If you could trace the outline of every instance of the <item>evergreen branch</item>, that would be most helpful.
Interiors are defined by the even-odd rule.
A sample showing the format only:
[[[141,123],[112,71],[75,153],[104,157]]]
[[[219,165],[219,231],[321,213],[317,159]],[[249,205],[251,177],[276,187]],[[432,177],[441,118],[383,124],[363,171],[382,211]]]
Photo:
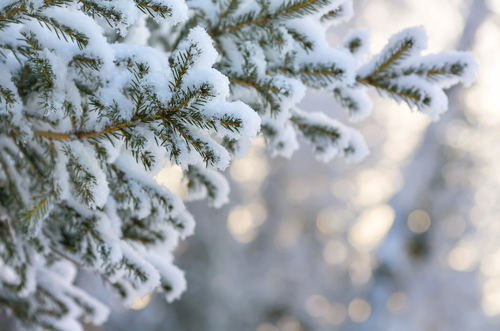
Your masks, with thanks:
[[[409,56],[412,49],[415,45],[415,39],[411,36],[401,40],[393,47],[387,50],[385,55],[382,59],[381,63],[377,63],[374,71],[364,78],[373,78],[393,67],[397,65],[408,56]]]
[[[333,20],[339,17],[343,14],[344,10],[343,6],[341,4],[338,8],[331,10],[327,13],[325,14],[321,17],[321,21]]]
[[[120,123],[114,126],[110,127],[98,132],[93,131],[77,133],[76,136],[78,139],[91,138],[103,135],[117,131],[121,131],[125,128],[132,127],[134,126],[133,121],[129,122]],[[134,121],[139,121],[146,122],[151,120],[160,118],[160,115],[152,115],[154,116],[150,116],[139,118],[134,119]],[[68,135],[70,136],[64,136],[64,138],[57,138],[60,139],[67,139],[71,138],[71,134]],[[38,136],[38,131],[37,134]]]
[[[8,230],[11,243],[14,243],[14,236],[12,228],[12,225],[9,223],[12,221],[16,223],[18,223],[16,221],[5,208],[1,205],[0,206],[0,220],[3,220]]]
[[[420,101],[420,95],[413,93],[410,91],[399,91],[395,89],[393,85],[386,81],[376,81],[369,79],[362,79],[358,78],[357,81],[362,84],[371,86],[383,91],[387,92],[392,95],[398,96],[408,101],[410,100],[416,103]]]
[[[17,140],[14,135],[11,135],[12,140],[16,145],[17,146],[19,151],[23,154],[24,158],[26,161],[37,175],[40,183],[44,183],[44,173],[42,169],[37,163],[35,160],[34,155],[31,155],[23,144],[18,141]]]
[[[14,180],[20,178],[20,177],[16,170],[12,161],[8,159],[2,150],[0,150],[0,169],[4,172],[10,192],[10,193],[15,200],[20,206],[24,206],[24,198],[21,194],[21,190],[19,188],[19,182]]]
[[[127,240],[140,243],[144,245],[149,245],[154,244],[158,241],[162,241],[165,240],[165,234],[160,231],[155,231],[153,228],[154,224],[151,224],[153,221],[148,222],[147,220],[152,218],[147,218],[144,220],[140,220],[136,218],[132,218],[129,222],[124,222],[122,226],[122,240]]]
[[[238,6],[241,4],[241,0],[229,0],[229,2],[225,11],[220,15],[219,22],[220,22],[223,20],[230,14],[237,10]]]
[[[467,63],[456,62],[458,63],[446,63],[440,66],[438,65],[434,65],[429,67],[422,64],[416,66],[412,66],[404,68],[400,70],[388,71],[385,75],[380,75],[375,79],[380,80],[387,80],[392,79],[403,76],[416,75],[426,79],[432,82],[436,82],[443,78],[448,78],[452,76],[456,76],[460,77],[463,73],[467,66]]]
[[[200,87],[187,87],[186,91],[180,90],[180,95],[174,95],[169,103],[177,105],[167,110],[170,113],[174,113],[178,111],[187,107],[192,111],[198,111],[200,107],[204,106],[204,105],[217,95],[213,91],[213,87],[207,83],[203,83]]]
[[[314,75],[325,76],[336,76],[334,77],[340,76],[338,75],[342,73],[342,71],[338,70],[327,70],[329,69],[324,70],[318,69],[319,70],[309,69],[301,69],[297,72],[300,74],[308,76]]]
[[[247,80],[243,80],[234,78],[228,77],[231,82],[242,85],[250,87],[252,87],[259,90],[261,89],[266,90],[270,90],[274,92],[280,92],[280,89],[276,87],[272,86],[260,85],[262,84],[256,83],[248,79]]]
[[[30,120],[34,120],[49,124],[52,126],[56,126],[58,122],[59,121],[52,121],[49,119],[48,118],[37,115],[31,114],[24,114],[24,117]]]
[[[29,45],[30,45],[33,51],[38,51],[43,49],[36,38],[35,34],[31,31],[30,31],[29,35],[25,32],[20,33],[23,35],[24,39],[25,42]],[[31,54],[33,52],[31,52],[27,54]]]
[[[166,119],[172,126],[185,140],[189,149],[189,144],[191,143],[195,148],[201,154],[202,149],[200,145],[194,138],[189,135],[182,129],[180,125],[176,124],[172,119]]]
[[[289,91],[281,89],[271,85],[272,81],[272,78],[265,82],[255,82],[250,79],[250,77],[243,79],[239,77],[232,77],[228,75],[230,82],[241,85],[253,88],[260,94],[263,99],[265,106],[269,105],[272,114],[280,111],[281,107],[281,95],[285,96],[289,95]]]
[[[173,207],[172,203],[168,199],[153,188],[141,185],[129,177],[120,169],[115,165],[110,165],[109,169],[112,171],[112,176],[116,179],[114,182],[116,186],[115,200],[120,203],[129,204],[132,200],[135,209],[139,208],[141,202],[135,194],[138,190],[132,190],[131,187],[137,187],[138,184],[141,188],[141,192],[145,192],[152,199],[151,202],[154,200],[158,201],[160,206],[164,207],[165,212],[170,213]],[[144,221],[133,218],[129,221],[140,227],[145,226]],[[127,223],[124,223],[123,230],[123,235],[127,235],[129,229]]]
[[[209,165],[213,165],[221,158],[211,151],[207,151],[204,149],[208,148],[208,144],[200,139],[195,138],[187,132],[186,128],[181,125],[180,123],[176,123],[172,118],[168,118],[164,119],[182,136],[186,143],[189,151],[191,144],[194,148],[202,157],[207,166]]]
[[[193,64],[193,57],[199,52],[193,51],[196,45],[191,45],[188,49],[179,52],[175,59],[173,59],[173,70],[174,82],[169,84],[171,84],[170,89],[174,96],[182,83],[183,78],[187,71]],[[170,106],[171,101],[168,105]]]
[[[402,74],[406,76],[414,74],[423,77],[429,81],[436,82],[444,78],[448,78],[454,76],[458,77],[462,76],[468,65],[460,61],[457,61],[453,63],[444,63],[443,65],[439,65],[425,66],[423,63],[418,66],[411,66],[403,69]],[[395,72],[392,76],[397,75]]]
[[[338,122],[329,118],[322,113],[307,113],[297,109],[292,112],[292,116],[290,120],[301,132],[305,140],[311,144],[317,157],[326,162],[332,159],[338,152],[343,152],[346,147],[348,136],[346,136],[346,129]]]
[[[3,15],[0,15],[0,21],[4,21],[10,19],[18,13],[20,12],[24,12],[27,10],[24,5],[19,5],[23,2],[22,1],[18,1],[17,4],[15,3],[8,7],[7,8]]]
[[[57,319],[59,319],[68,314],[69,310],[66,304],[61,301],[56,299],[55,296],[46,289],[41,286],[37,286],[37,293],[43,295],[44,299],[45,305],[39,307],[34,313],[36,316],[41,315],[47,315]],[[57,307],[57,310],[49,309],[55,306]],[[58,330],[55,327],[54,330]],[[51,303],[55,304],[52,306]]]
[[[91,0],[78,0],[82,5],[83,12],[94,18],[96,15],[105,19],[108,24],[113,27],[110,21],[112,21],[116,24],[117,22],[121,22],[122,18],[120,13],[106,7],[102,6]]]
[[[0,96],[3,98],[0,98],[0,104],[4,103],[1,101],[4,100],[6,105],[6,108],[9,109],[13,104],[17,103],[17,100],[15,98],[15,94],[10,90],[0,85]]]
[[[63,140],[67,140],[73,137],[74,134],[72,133],[64,133],[45,131],[37,131],[35,135],[39,137],[44,137],[50,139]]]
[[[263,16],[256,17],[254,12],[248,13],[235,22],[238,22],[231,26],[227,26],[220,30],[217,30],[213,35],[218,35],[242,29],[243,28],[249,26],[261,24],[267,25],[268,21],[274,21],[276,20],[297,18],[306,15],[312,14],[316,12],[321,8],[331,3],[331,0],[290,0],[287,2],[282,4],[274,13],[270,14],[264,9],[260,14]]]
[[[7,123],[10,129],[12,129],[12,130],[16,135],[20,135],[21,134],[19,130],[12,125],[11,123]]]
[[[226,18],[226,17],[232,13],[237,10],[237,9],[241,3],[241,0],[229,0],[229,3],[227,4],[226,8],[223,13],[219,16],[218,23],[212,28],[211,29],[210,34],[213,38],[215,34],[219,32],[219,28],[222,23]],[[221,3],[221,8],[223,7],[223,3]]]
[[[3,49],[10,50],[20,65],[23,65],[23,63],[19,57],[17,53],[18,52],[27,57],[26,50],[24,47],[14,47],[10,45],[4,44],[0,44],[0,49]],[[6,58],[8,57],[4,54],[4,53],[0,51],[0,54]]]
[[[136,115],[129,121],[122,122],[106,128],[100,131],[94,131],[82,132],[80,131],[64,133],[47,131],[38,131],[35,135],[39,137],[44,137],[49,139],[68,140],[73,138],[82,139],[86,139],[93,138],[109,134],[117,131],[121,131],[127,128],[132,128],[139,122],[145,123],[157,120],[166,119],[184,108],[188,107],[189,111],[197,113],[200,107],[214,97],[211,86],[203,85],[200,88],[194,91],[190,89],[181,92],[182,98],[177,97],[170,101],[177,106],[164,110],[162,105],[157,105],[159,111],[151,115],[144,111],[139,110],[144,108],[142,107],[143,97],[139,95],[135,97],[136,101]],[[231,126],[238,127],[237,121],[231,121],[220,121],[221,125],[228,127]],[[201,121],[201,116],[191,116],[190,119]],[[215,121],[206,121],[209,123],[215,124]],[[181,116],[185,119],[185,114]]]
[[[201,122],[206,123],[211,127],[215,129],[216,129],[215,124],[219,124],[227,129],[231,131],[236,130],[242,126],[242,124],[241,120],[237,119],[235,119],[226,115],[228,117],[223,117],[223,118],[217,121],[213,120],[208,120],[202,117],[201,115],[194,114],[190,116],[190,118],[201,123]],[[194,122],[188,122],[191,124]]]
[[[42,10],[52,6],[60,7],[63,5],[69,5],[74,1],[72,0],[43,0],[44,4],[40,7],[40,10]]]
[[[101,65],[102,65],[102,61],[98,58],[94,58],[79,54],[75,56],[74,56],[72,60],[70,61],[68,65],[70,66],[74,65],[75,66],[81,70],[83,70],[83,68],[86,68],[98,71]]]
[[[143,109],[144,102],[144,97],[142,93],[141,94],[135,95],[136,103],[135,116],[138,117],[141,109]]]
[[[184,176],[187,180],[187,184],[188,190],[191,194],[194,192],[199,192],[203,186],[206,190],[209,203],[211,203],[216,199],[219,192],[219,188],[214,184],[213,179],[208,176],[204,173],[196,166],[190,165],[184,172]]]
[[[314,42],[310,40],[308,40],[308,37],[304,34],[301,33],[293,29],[289,28],[287,30],[288,32],[297,43],[307,52],[312,51],[314,46]]]
[[[154,13],[158,14],[160,17],[165,19],[168,16],[172,16],[172,8],[169,7],[161,4],[153,0],[144,0],[146,1],[135,0],[137,7],[145,14],[147,14],[153,17],[154,17]]]
[[[372,77],[377,75],[383,71],[394,63],[411,48],[412,44],[413,43],[405,43],[403,46],[386,61],[374,72],[369,76],[373,76]]]
[[[44,65],[42,63],[41,67],[44,75],[49,85],[53,85],[53,83],[49,76],[49,70],[48,68],[49,64],[50,63],[46,62],[48,64]],[[40,64],[43,62],[39,62]]]
[[[40,82],[40,88],[42,92],[42,98],[48,101],[49,97],[47,91],[53,86],[53,82],[51,78],[55,75],[52,69],[52,65],[48,59],[44,57],[42,53],[38,52],[43,49],[39,42],[34,33],[31,30],[29,34],[24,32],[20,33],[24,36],[23,42],[24,40],[31,48],[31,49],[27,47],[28,50],[24,53],[27,55],[31,72],[36,80]],[[42,105],[42,108],[46,108],[46,105]]]
[[[18,1],[6,7],[5,6],[2,13],[0,13],[0,30],[3,30],[8,24],[13,23],[20,23],[20,16],[21,16],[27,12],[27,9],[25,5],[24,6],[24,1]]]
[[[425,73],[424,71],[420,71],[418,70],[414,72],[418,75],[420,75],[424,74],[427,76],[428,77],[432,77],[442,75],[446,75],[452,73],[450,74],[456,75],[460,75],[459,71],[458,73],[448,72],[446,69],[442,68],[440,69],[429,70],[426,74]],[[411,71],[405,71],[404,73],[405,75],[409,75]]]
[[[244,27],[250,26],[263,23],[266,24],[267,22],[268,17],[267,16],[263,16],[259,18],[253,19],[253,16],[248,16],[252,19],[250,20],[244,20],[241,22],[237,24],[232,26],[226,27],[221,30],[216,31],[215,36],[229,32],[235,31],[240,29]]]
[[[66,155],[68,159],[67,168],[71,170],[72,180],[73,186],[77,193],[76,196],[78,199],[81,196],[86,204],[94,203],[95,201],[93,189],[97,184],[97,179],[80,160],[73,153],[73,152],[69,146],[65,145],[62,149],[62,152]]]
[[[328,137],[332,142],[336,142],[341,137],[340,132],[336,129],[332,129],[331,127],[324,125],[312,125],[303,120],[301,117],[296,116],[292,116],[289,120],[293,123],[298,127],[305,136],[309,137],[313,137],[317,135]]]
[[[128,269],[129,273],[129,277],[131,277],[132,273],[136,276],[134,277],[137,278],[143,283],[145,283],[148,279],[147,275],[145,271],[141,270],[141,268],[125,257],[123,257],[122,261],[122,265],[123,265]]]
[[[355,53],[363,46],[362,41],[359,37],[356,37],[356,38],[349,40],[346,46],[346,48],[348,48],[351,54],[353,54]]]
[[[89,41],[88,37],[84,34],[68,26],[59,23],[56,19],[47,17],[42,15],[31,14],[27,15],[38,20],[41,26],[45,26],[50,31],[54,31],[59,39],[62,37],[68,43],[68,39],[76,43],[81,50],[87,46]]]
[[[129,122],[123,122],[99,131],[77,132],[63,133],[47,131],[38,131],[35,135],[39,137],[44,137],[49,139],[64,140],[68,140],[73,138],[82,139],[88,138],[92,138],[123,130],[123,129],[135,126],[134,122],[140,121],[141,122],[147,122],[155,119],[159,119],[162,117],[159,115],[153,115],[151,116],[139,117],[135,117]]]
[[[287,53],[286,54],[283,61],[272,66],[270,66],[266,72],[266,75],[268,75],[272,76],[276,74],[280,73],[293,77],[297,75],[296,70],[294,66],[295,60],[296,52],[292,51]]]
[[[303,16],[312,14],[316,12],[321,8],[330,4],[331,4],[331,0],[289,0],[288,2],[284,2],[273,15],[274,18],[284,18],[282,19],[298,18]]]
[[[334,63],[308,63],[301,65],[300,69],[295,73],[301,76],[303,82],[307,85],[315,87],[320,86],[325,87],[332,83],[336,81],[342,81],[344,77],[345,71],[344,69],[340,68]]]
[[[176,106],[168,110],[170,112],[175,112],[185,107],[194,99],[201,95],[199,92],[194,95],[191,95],[189,96],[183,101]]]
[[[184,112],[176,114],[174,118],[184,122],[202,129],[208,130],[212,129],[216,131],[218,130],[217,125],[219,125],[232,132],[238,132],[242,125],[241,119],[234,118],[232,115],[225,114],[220,118],[208,119],[204,116],[202,112],[198,111],[192,111],[188,112]]]
[[[0,15],[0,30],[3,30],[8,24],[13,23],[21,23],[21,19],[24,17],[31,17],[38,14],[43,10],[51,6],[60,6],[72,2],[72,0],[43,0],[44,4],[38,8],[37,12],[33,12],[31,7],[27,4],[25,0],[21,0],[4,7]]]
[[[24,209],[20,212],[21,220],[24,226],[24,231],[29,237],[33,237],[36,233],[39,223],[45,219],[48,215],[50,211],[52,204],[52,196],[48,196],[47,198],[42,198],[39,202],[35,202],[30,206]]]
[[[357,100],[347,95],[342,95],[342,93],[341,89],[337,88],[335,88],[333,92],[335,97],[340,103],[343,107],[348,109],[350,115],[352,115],[356,113],[360,110],[360,107]]]
[[[149,244],[154,244],[155,240],[150,238],[144,237],[138,237],[140,236],[134,237],[126,236],[122,236],[121,239],[123,240],[127,240],[144,244],[144,245]]]
[[[31,73],[30,69],[28,65],[25,65],[24,67],[25,69],[22,77],[21,78],[21,79],[17,85],[18,87],[18,92],[21,92],[25,87],[29,87],[24,85],[27,79],[29,74]],[[28,85],[30,84],[25,84]]]
[[[82,264],[71,258],[54,247],[52,246],[50,246],[50,248],[54,253],[68,261],[76,265],[76,266],[80,268],[84,268],[85,266]]]

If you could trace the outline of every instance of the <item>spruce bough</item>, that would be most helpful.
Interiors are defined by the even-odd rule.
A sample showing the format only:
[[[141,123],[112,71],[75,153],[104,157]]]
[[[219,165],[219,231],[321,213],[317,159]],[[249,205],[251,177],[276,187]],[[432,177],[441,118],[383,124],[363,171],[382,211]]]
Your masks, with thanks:
[[[427,45],[423,28],[411,28],[394,35],[380,54],[369,57],[369,32],[354,29],[337,50],[327,45],[325,30],[352,17],[352,0],[105,0],[5,0],[0,7],[0,307],[29,329],[56,330],[82,330],[81,322],[102,324],[108,316],[108,308],[72,284],[78,267],[94,271],[128,304],[152,291],[163,291],[168,301],[179,298],[186,287],[183,272],[174,265],[172,252],[179,238],[192,235],[195,223],[180,198],[153,180],[167,160],[183,168],[191,199],[205,198],[216,208],[228,202],[229,186],[218,170],[226,169],[232,158],[245,155],[251,139],[262,133],[272,154],[290,157],[298,147],[296,135],[301,135],[311,146],[318,160],[327,162],[340,153],[349,161],[359,161],[369,153],[360,133],[325,114],[296,108],[308,88],[329,91],[346,110],[350,121],[361,120],[370,114],[372,106],[366,91],[371,88],[423,112],[436,121],[448,107],[444,89],[459,83],[471,84],[478,68],[472,54],[452,52],[421,56]],[[155,48],[120,42],[137,21],[146,17],[153,33],[150,42]]]

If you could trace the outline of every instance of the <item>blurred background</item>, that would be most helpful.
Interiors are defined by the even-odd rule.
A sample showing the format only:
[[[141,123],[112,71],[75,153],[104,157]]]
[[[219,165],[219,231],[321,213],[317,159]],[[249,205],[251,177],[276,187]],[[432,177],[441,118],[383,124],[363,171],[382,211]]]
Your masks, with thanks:
[[[450,109],[439,122],[433,123],[424,115],[413,112],[405,105],[381,98],[373,90],[374,114],[356,126],[363,134],[371,149],[371,156],[357,165],[347,164],[340,158],[328,164],[318,163],[306,145],[289,160],[269,157],[263,139],[255,139],[250,154],[244,159],[235,161],[225,173],[231,184],[231,203],[218,210],[207,207],[205,202],[187,203],[197,222],[195,235],[180,244],[176,252],[176,264],[186,272],[189,287],[180,300],[168,305],[163,296],[154,294],[135,301],[132,310],[126,310],[93,274],[80,273],[78,284],[112,308],[110,319],[103,327],[87,327],[88,331],[168,330],[193,331],[300,331],[344,330],[425,331],[496,330],[500,328],[500,160],[500,0],[355,0],[355,17],[351,22],[331,29],[327,37],[332,46],[338,46],[350,28],[366,28],[372,31],[372,53],[380,51],[390,36],[406,27],[424,25],[429,35],[429,53],[455,49],[472,51],[478,56],[481,68],[477,83],[470,88],[457,87],[449,90]],[[310,91],[299,107],[305,110],[320,111],[345,121],[345,115],[331,94]],[[186,195],[179,168],[167,167],[157,179],[181,195]]]

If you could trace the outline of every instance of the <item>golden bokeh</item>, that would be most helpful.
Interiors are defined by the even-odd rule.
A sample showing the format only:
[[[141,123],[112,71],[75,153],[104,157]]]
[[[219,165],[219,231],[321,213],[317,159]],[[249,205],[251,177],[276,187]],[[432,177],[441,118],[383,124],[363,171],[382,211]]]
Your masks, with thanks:
[[[142,298],[136,297],[138,298],[135,298],[130,308],[134,310],[139,310],[143,309],[150,303],[152,296],[151,294],[148,294]]]

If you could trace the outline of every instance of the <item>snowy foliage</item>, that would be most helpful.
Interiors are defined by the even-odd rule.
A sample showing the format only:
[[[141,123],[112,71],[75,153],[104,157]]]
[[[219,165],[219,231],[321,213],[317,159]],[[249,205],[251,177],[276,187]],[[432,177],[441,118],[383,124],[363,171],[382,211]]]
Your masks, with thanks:
[[[1,0],[0,5],[0,229],[0,305],[28,327],[55,330],[81,330],[80,322],[104,323],[108,309],[72,285],[76,266],[94,271],[121,297],[126,305],[154,290],[165,292],[168,301],[178,298],[186,287],[183,272],[173,265],[172,251],[180,238],[193,234],[194,222],[180,198],[153,180],[167,160],[184,168],[191,200],[206,197],[215,208],[228,202],[229,186],[217,169],[224,170],[232,158],[244,155],[251,139],[261,130],[273,154],[290,157],[298,147],[296,135],[300,134],[312,147],[318,159],[327,162],[339,153],[355,163],[369,153],[360,133],[325,115],[296,108],[308,88],[327,90],[345,107],[352,122],[363,119],[372,111],[366,91],[369,86],[436,119],[447,109],[447,99],[442,89],[461,82],[469,85],[475,77],[476,63],[471,54],[455,53],[421,56],[427,45],[423,28],[411,28],[393,36],[382,52],[369,60],[369,33],[354,30],[338,50],[329,46],[324,36],[328,27],[348,20],[353,13],[351,0],[126,0]],[[143,36],[164,49],[126,44]],[[156,24],[156,31],[148,32],[148,27]]]
[[[346,37],[342,46],[337,49],[330,47],[325,38],[326,29],[352,18],[352,0],[275,0],[271,1],[237,0],[215,1],[192,0],[187,2],[192,11],[192,17],[184,26],[162,30],[170,32],[162,38],[163,46],[168,50],[174,49],[180,40],[193,26],[202,26],[208,31],[222,57],[216,65],[217,69],[230,79],[231,99],[243,101],[257,111],[262,119],[262,131],[273,154],[290,157],[298,147],[297,134],[303,135],[317,153],[319,159],[330,160],[323,148],[329,149],[328,155],[342,154],[361,159],[367,149],[362,140],[348,137],[354,129],[347,130],[339,123],[328,121],[330,128],[323,132],[315,125],[316,115],[305,112],[301,114],[300,125],[294,119],[294,109],[305,94],[306,88],[330,90],[346,110],[351,121],[359,121],[370,114],[372,105],[367,95],[367,88],[372,87],[382,94],[407,103],[412,108],[426,113],[435,121],[447,108],[447,99],[442,89],[461,82],[469,85],[476,75],[477,65],[473,56],[466,53],[442,53],[437,55],[421,56],[421,52],[427,48],[427,38],[423,27],[411,28],[393,36],[381,53],[369,59],[369,32],[365,30],[354,30]],[[314,144],[321,134],[331,145],[320,147]],[[227,144],[238,156],[240,145],[228,140]],[[332,139],[331,130],[343,132],[342,136]],[[345,142],[355,140],[359,142],[357,150]]]

